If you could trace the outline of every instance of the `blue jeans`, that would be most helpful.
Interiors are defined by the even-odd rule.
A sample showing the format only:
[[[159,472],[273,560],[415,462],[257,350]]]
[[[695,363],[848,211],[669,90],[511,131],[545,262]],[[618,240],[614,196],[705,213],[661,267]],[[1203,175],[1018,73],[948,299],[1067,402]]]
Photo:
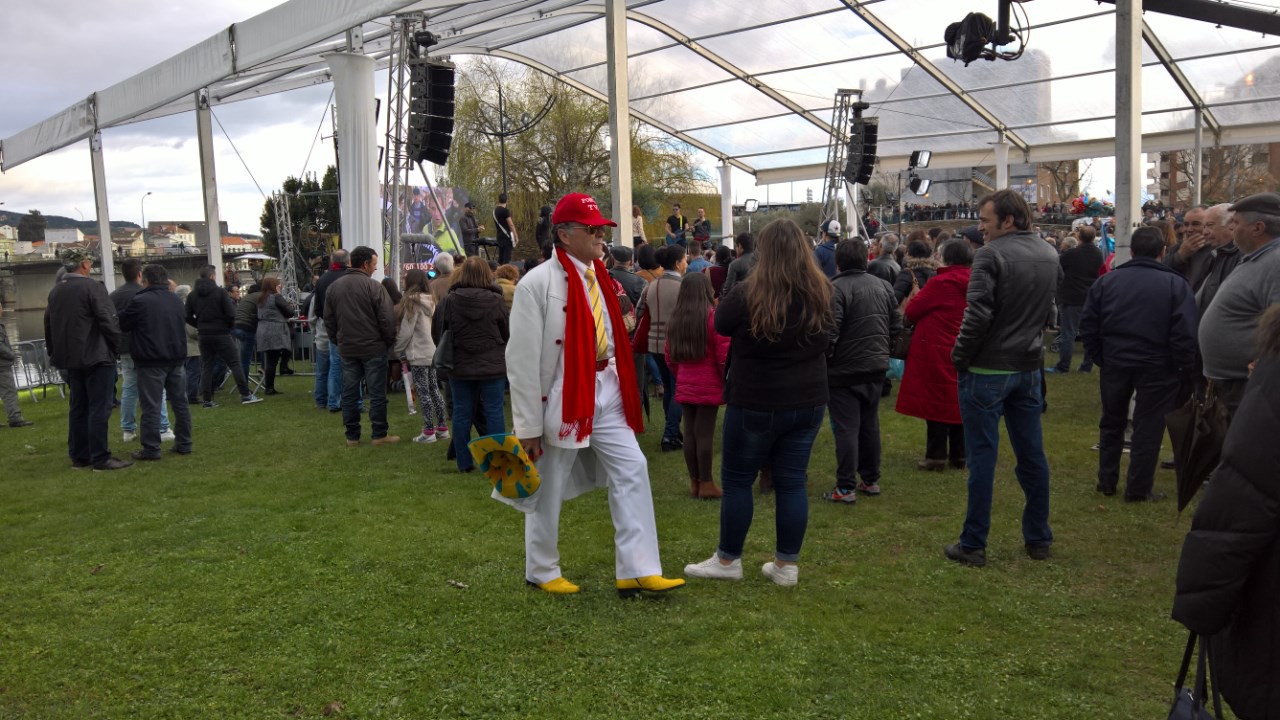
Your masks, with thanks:
[[[1055,368],[1060,372],[1069,372],[1071,367],[1074,345],[1078,335],[1083,310],[1083,306],[1062,306],[1060,318],[1059,351],[1059,361]],[[1079,368],[1083,371],[1088,371],[1093,367],[1090,359],[1086,353]]]
[[[139,394],[137,384],[137,367],[130,355],[120,355],[120,362],[122,382],[121,393],[121,429],[125,432],[136,432],[138,428],[138,414]],[[170,425],[167,408],[163,403],[161,407],[160,431],[165,432],[170,429]],[[162,399],[162,403],[166,402],[167,397]]]
[[[983,375],[963,371],[959,373],[959,397],[969,471],[967,513],[959,543],[966,550],[984,549],[987,545],[995,470],[998,456],[999,421],[1002,414],[1016,459],[1015,474],[1026,496],[1022,522],[1024,542],[1028,545],[1043,546],[1051,544],[1053,537],[1049,522],[1049,468],[1043,447],[1041,424],[1041,372],[1035,370],[1005,375]]]
[[[239,342],[240,354],[240,363],[242,370],[246,377],[250,374],[251,362],[256,346],[256,336],[255,332],[243,329],[239,327],[234,327],[231,331],[232,336],[236,338]]]
[[[315,357],[316,361],[316,383],[311,392],[311,398],[315,401],[316,407],[326,407],[330,410],[336,410],[342,407],[342,360],[338,356],[338,346],[331,342],[319,339],[316,343]]]
[[[651,353],[650,356],[656,364],[663,387],[663,394],[662,403],[665,419],[665,424],[661,440],[682,440],[681,424],[682,410],[680,403],[675,400],[675,396],[677,379],[670,369],[666,362],[663,354]]]
[[[776,556],[778,560],[795,562],[798,558],[807,526],[808,502],[806,491],[807,468],[813,444],[823,420],[825,406],[772,412],[751,410],[730,404],[726,410],[722,434],[722,454],[721,477],[723,496],[721,502],[719,556],[730,560],[740,558],[753,515],[752,485],[761,468],[771,468],[774,482],[776,517]]]
[[[475,419],[474,414],[477,398],[479,399],[482,416],[480,426],[484,435],[505,433],[504,398],[506,378],[479,380],[464,380],[450,378],[453,402],[453,431],[452,438],[458,469],[463,470],[473,467],[474,463],[467,446],[471,438],[470,431]]]
[[[380,439],[388,434],[386,385],[388,369],[388,354],[384,352],[370,357],[360,358],[342,358],[343,384],[341,399],[342,414],[347,440],[359,440],[361,436],[360,404],[360,383],[365,382],[372,439]]]

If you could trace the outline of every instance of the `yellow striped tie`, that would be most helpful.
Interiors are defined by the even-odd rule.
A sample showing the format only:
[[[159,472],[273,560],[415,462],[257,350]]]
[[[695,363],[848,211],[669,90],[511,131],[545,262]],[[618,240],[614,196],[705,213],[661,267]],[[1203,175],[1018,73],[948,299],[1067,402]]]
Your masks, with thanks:
[[[606,333],[604,318],[603,301],[594,271],[588,268],[585,272],[588,283],[588,291],[596,329],[597,361],[607,359],[608,339]]]

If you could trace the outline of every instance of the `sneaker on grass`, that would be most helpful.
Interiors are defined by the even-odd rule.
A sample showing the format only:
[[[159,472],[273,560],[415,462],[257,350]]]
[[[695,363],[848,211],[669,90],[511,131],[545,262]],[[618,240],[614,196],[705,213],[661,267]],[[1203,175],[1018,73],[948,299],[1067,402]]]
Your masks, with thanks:
[[[710,558],[701,562],[685,565],[684,574],[688,576],[709,579],[741,580],[743,576],[741,559],[735,559],[727,565],[723,564],[718,553],[714,553]]]
[[[263,399],[253,394],[249,394],[241,397],[241,403],[244,405],[259,403],[263,401]]]
[[[435,432],[429,432],[424,431],[413,439],[413,442],[427,444],[437,442],[437,436]]]
[[[785,587],[791,587],[797,585],[798,581],[798,566],[794,564],[783,565],[779,565],[774,562],[768,562],[762,565],[762,573],[776,584]]]
[[[837,487],[823,494],[823,498],[828,501],[836,503],[849,504],[856,504],[857,500],[857,494],[856,489],[844,489]]]

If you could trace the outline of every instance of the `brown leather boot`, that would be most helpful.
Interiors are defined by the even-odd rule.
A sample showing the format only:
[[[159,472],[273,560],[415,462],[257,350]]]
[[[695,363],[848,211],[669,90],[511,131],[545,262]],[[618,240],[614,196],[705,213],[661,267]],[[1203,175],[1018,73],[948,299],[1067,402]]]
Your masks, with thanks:
[[[701,484],[699,480],[695,478],[691,478],[690,483],[690,497],[697,500],[700,496],[700,486]]]
[[[714,481],[708,480],[699,482],[698,494],[697,498],[704,500],[720,499],[723,494],[720,488],[717,487]]]

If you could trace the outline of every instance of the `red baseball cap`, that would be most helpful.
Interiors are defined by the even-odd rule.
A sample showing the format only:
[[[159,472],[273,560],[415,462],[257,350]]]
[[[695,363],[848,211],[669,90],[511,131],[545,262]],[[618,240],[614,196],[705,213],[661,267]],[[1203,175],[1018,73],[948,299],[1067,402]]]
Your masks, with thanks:
[[[556,224],[571,222],[575,222],[590,226],[602,226],[617,227],[617,223],[610,220],[602,215],[596,202],[590,195],[579,193],[572,193],[564,196],[557,204],[551,215],[551,223]]]

